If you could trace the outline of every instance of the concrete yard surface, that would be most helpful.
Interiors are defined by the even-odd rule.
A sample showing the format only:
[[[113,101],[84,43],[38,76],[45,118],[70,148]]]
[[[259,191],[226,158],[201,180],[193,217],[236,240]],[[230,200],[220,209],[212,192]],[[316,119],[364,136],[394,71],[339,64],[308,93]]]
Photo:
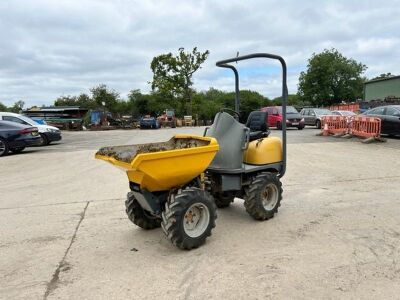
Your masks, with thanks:
[[[178,128],[174,129],[95,132],[65,132],[61,143],[39,148],[30,148],[20,154],[0,157],[0,299],[400,299],[400,139],[390,139],[385,143],[363,144],[356,140],[347,140],[315,136],[316,129],[288,130],[288,170],[282,181],[284,190],[282,205],[274,218],[264,222],[255,221],[244,211],[243,200],[238,199],[228,208],[218,210],[217,226],[204,246],[191,251],[183,251],[176,248],[167,240],[161,229],[146,231],[135,226],[126,217],[124,203],[129,188],[126,176],[122,171],[105,162],[94,159],[94,154],[100,146],[166,141],[175,133],[202,133],[205,128]]]

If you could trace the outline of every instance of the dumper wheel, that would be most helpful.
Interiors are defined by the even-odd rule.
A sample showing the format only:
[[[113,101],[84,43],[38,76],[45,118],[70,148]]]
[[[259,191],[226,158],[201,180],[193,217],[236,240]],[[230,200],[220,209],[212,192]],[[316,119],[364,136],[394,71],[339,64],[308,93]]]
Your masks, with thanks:
[[[278,178],[275,174],[271,173],[259,173],[252,181],[249,187],[246,191],[245,199],[244,203],[246,210],[254,219],[259,220],[267,220],[273,217],[276,212],[277,214],[282,198],[282,185]]]
[[[161,219],[153,216],[148,212],[142,208],[131,192],[127,195],[127,199],[125,202],[126,210],[129,220],[138,226],[142,228],[147,230],[157,228],[161,226]]]
[[[190,187],[179,191],[175,194],[171,195],[165,206],[165,210],[162,214],[162,227],[165,233],[174,245],[181,249],[185,249],[189,250],[200,246],[205,243],[206,238],[211,235],[211,231],[215,226],[215,221],[217,217],[216,208],[214,201],[208,192],[198,188]]]
[[[215,203],[218,208],[225,208],[229,206],[234,200],[235,196],[235,194],[228,192],[219,192],[214,195],[214,199]]]

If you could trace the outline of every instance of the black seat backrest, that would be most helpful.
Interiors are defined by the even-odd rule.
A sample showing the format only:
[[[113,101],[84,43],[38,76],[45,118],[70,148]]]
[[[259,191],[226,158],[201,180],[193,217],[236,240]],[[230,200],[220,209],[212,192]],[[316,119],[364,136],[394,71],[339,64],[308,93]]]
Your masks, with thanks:
[[[268,114],[267,112],[259,111],[252,111],[249,115],[245,126],[249,128],[251,132],[259,131],[263,132],[267,132],[268,131],[267,118]]]

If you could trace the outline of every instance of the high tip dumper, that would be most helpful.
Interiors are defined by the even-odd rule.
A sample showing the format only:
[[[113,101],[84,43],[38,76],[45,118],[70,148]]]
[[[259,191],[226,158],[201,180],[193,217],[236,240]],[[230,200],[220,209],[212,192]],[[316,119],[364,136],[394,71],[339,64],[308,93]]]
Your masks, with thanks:
[[[193,135],[176,135],[166,142],[120,146],[103,147],[96,153],[95,157],[106,161],[126,171],[129,181],[130,191],[125,202],[128,218],[139,227],[146,229],[161,227],[173,244],[182,249],[196,248],[204,243],[214,227],[218,208],[228,207],[235,197],[243,198],[246,210],[255,220],[266,220],[272,218],[278,210],[282,197],[282,187],[280,179],[285,173],[286,165],[286,106],[287,98],[286,75],[286,64],[282,57],[265,53],[256,53],[217,62],[217,66],[231,69],[235,76],[235,110],[223,109],[216,114],[212,127],[206,128],[203,136]],[[282,101],[283,111],[282,138],[270,137],[267,122],[267,112],[255,111],[251,112],[245,125],[239,122],[240,109],[239,86],[239,76],[236,69],[231,63],[254,58],[264,58],[278,60],[282,66]]]

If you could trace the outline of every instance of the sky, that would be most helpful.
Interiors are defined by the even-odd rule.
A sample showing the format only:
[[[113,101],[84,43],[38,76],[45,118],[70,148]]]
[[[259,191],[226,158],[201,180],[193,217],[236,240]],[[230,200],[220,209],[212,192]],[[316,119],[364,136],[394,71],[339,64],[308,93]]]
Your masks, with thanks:
[[[307,68],[307,61],[311,55],[333,47],[343,54],[367,65],[366,77],[371,78],[382,73],[400,74],[400,0],[362,1],[313,1],[278,1],[270,0],[248,1],[226,0],[214,1],[176,0],[172,1],[132,0],[78,0],[0,0],[0,102],[9,106],[19,100],[25,101],[25,107],[36,105],[51,105],[57,97],[64,95],[76,95],[89,92],[89,88],[102,84],[119,92],[123,99],[132,89],[150,90],[149,82],[152,78],[150,63],[153,57],[163,53],[176,53],[181,46],[189,50],[197,46],[200,51],[210,50],[209,58],[194,76],[194,88],[199,91],[206,90],[212,87],[228,91],[234,91],[234,79],[231,71],[215,67],[215,61],[255,52],[265,52],[280,55],[286,60],[288,67],[288,93],[296,93],[299,74]],[[250,62],[241,62],[237,66],[241,74],[240,87],[257,91],[270,98],[280,96],[281,90],[280,69],[277,63],[258,59]]]

